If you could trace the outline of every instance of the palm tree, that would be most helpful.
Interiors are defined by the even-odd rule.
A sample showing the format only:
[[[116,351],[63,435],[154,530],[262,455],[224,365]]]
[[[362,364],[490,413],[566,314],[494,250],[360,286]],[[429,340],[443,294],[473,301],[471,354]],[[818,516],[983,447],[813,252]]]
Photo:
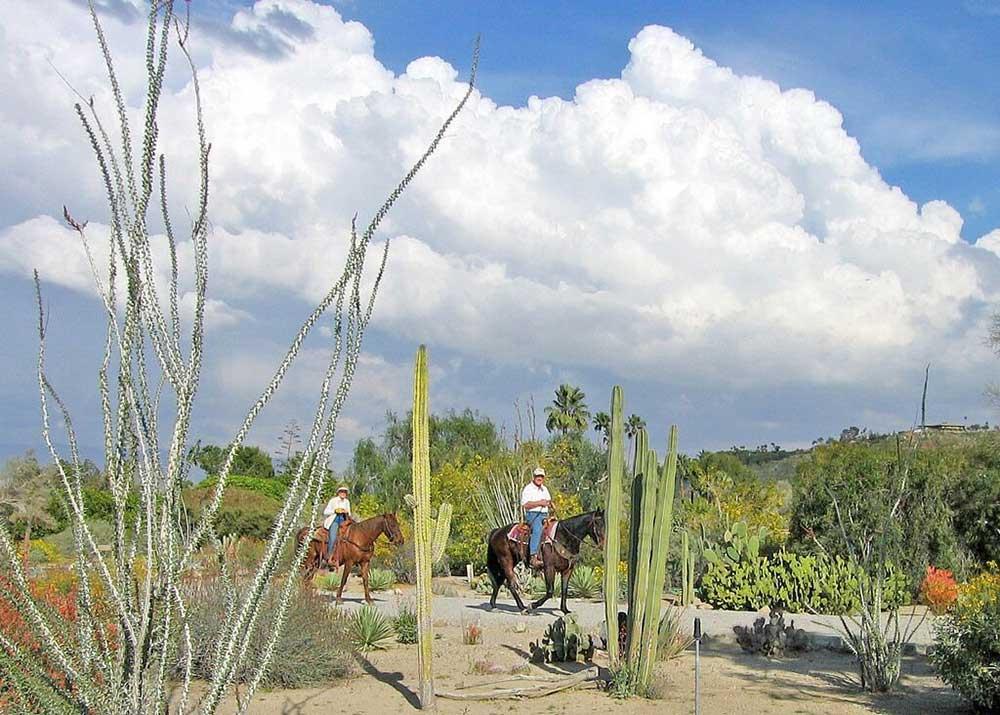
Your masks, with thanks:
[[[630,440],[634,438],[640,430],[645,429],[647,422],[636,414],[631,414],[626,421],[625,426],[625,431],[626,435]]]
[[[580,388],[564,383],[556,390],[552,406],[546,407],[545,412],[547,416],[546,427],[549,432],[559,431],[563,436],[570,432],[582,432],[589,423],[590,413],[584,401],[585,394]]]
[[[604,445],[608,445],[611,425],[611,419],[609,414],[605,412],[599,412],[593,415],[594,430],[602,434],[602,441]]]

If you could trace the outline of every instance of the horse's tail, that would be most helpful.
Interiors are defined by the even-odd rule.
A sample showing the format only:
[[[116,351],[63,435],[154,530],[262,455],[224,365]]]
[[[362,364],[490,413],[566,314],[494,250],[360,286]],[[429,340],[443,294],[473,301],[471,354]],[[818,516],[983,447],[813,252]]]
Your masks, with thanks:
[[[493,539],[498,530],[494,528],[489,534],[486,541],[487,549],[487,571],[494,587],[503,583],[504,579],[501,565],[493,543]]]

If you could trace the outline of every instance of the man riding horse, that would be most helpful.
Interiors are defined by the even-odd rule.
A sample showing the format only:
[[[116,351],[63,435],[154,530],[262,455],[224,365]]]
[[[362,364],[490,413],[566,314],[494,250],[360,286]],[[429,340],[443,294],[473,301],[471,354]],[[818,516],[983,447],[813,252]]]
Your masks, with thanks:
[[[541,541],[544,527],[552,502],[550,494],[544,483],[546,474],[544,469],[539,466],[534,470],[532,480],[523,489],[521,495],[521,506],[525,513],[525,522],[531,529],[529,544],[529,561],[531,569],[540,570],[544,567],[540,551]]]
[[[323,525],[328,531],[326,554],[326,561],[334,566],[333,559],[334,552],[339,530],[342,524],[350,517],[351,507],[348,497],[348,489],[346,485],[340,485],[334,497],[330,499],[323,512],[325,517]]]

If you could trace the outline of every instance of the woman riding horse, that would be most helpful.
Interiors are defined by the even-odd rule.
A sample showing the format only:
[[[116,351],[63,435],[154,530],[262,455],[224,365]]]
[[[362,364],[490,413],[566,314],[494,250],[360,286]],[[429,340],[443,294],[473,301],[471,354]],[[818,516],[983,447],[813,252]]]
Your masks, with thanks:
[[[563,613],[569,613],[566,603],[569,583],[583,540],[589,536],[597,546],[602,546],[604,539],[604,513],[602,509],[578,515],[559,522],[552,543],[541,544],[541,552],[544,569],[546,588],[546,594],[526,608],[517,587],[514,566],[525,558],[522,543],[512,541],[509,537],[513,524],[492,530],[487,539],[487,567],[493,587],[489,608],[494,608],[500,587],[506,583],[521,611],[525,612],[540,607],[553,595],[555,574],[560,573],[562,581],[561,608]]]

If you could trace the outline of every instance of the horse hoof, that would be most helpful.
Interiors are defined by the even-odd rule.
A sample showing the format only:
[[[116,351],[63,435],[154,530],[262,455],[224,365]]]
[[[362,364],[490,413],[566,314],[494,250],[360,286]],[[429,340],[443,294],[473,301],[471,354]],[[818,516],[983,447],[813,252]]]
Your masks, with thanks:
[[[495,605],[494,604],[490,604],[485,607],[485,610],[489,611],[493,611],[495,607]]]

